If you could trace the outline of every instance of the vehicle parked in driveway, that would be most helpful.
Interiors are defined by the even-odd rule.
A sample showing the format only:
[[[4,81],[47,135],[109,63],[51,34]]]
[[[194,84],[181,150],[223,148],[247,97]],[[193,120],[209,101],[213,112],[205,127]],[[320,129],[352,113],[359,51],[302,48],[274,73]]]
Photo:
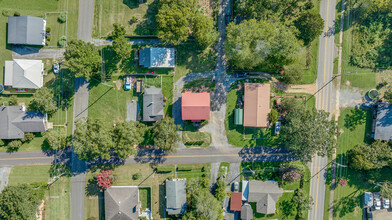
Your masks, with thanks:
[[[374,197],[374,206],[376,210],[380,210],[381,208],[381,197],[379,193],[373,193]]]
[[[59,64],[57,63],[55,64],[53,64],[53,72],[56,74],[60,73],[59,72]]]
[[[384,210],[386,208],[387,210],[390,206],[390,200],[386,198],[382,198],[382,203]]]
[[[367,220],[372,220],[373,218],[373,216],[372,211],[370,207],[365,208],[366,210],[366,212]]]
[[[131,89],[131,77],[129,76],[125,76],[124,79],[124,90],[127,91]]]
[[[238,182],[234,182],[233,185],[233,191],[235,192],[239,192],[239,183]]]
[[[235,73],[233,76],[236,78],[243,78],[248,76],[248,73]]]
[[[275,135],[279,135],[280,134],[280,130],[281,122],[277,121],[275,124]]]

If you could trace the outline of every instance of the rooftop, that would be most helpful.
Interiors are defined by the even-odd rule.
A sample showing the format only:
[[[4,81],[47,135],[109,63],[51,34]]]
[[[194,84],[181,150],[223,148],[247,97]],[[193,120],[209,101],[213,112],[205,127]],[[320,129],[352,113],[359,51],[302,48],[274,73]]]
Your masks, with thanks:
[[[105,205],[105,220],[138,220],[139,216],[140,205],[139,200],[139,191],[137,186],[111,186],[110,188],[106,189],[104,193]]]
[[[167,211],[169,215],[173,215],[182,214],[185,212],[186,208],[186,182],[185,178],[180,180],[176,180],[170,181],[171,180],[166,180],[166,211]]]
[[[160,88],[156,88],[152,86],[153,87],[147,88],[145,88],[143,98],[143,121],[151,122],[156,121],[162,120],[164,116],[163,98],[162,89]]]
[[[189,92],[186,92],[182,93],[181,105],[182,111],[182,120],[194,120],[192,121],[201,120],[209,120],[210,118],[210,93],[206,92],[196,93]]]
[[[243,125],[246,127],[267,127],[269,122],[268,121],[268,114],[270,111],[270,84],[252,83],[245,83],[244,94],[244,116]]]
[[[25,16],[16,16],[12,17],[8,17],[8,44],[36,45],[45,45],[45,41],[46,23],[44,19],[39,17]]]
[[[139,65],[140,65],[147,68],[174,68],[175,66],[175,52],[174,48],[166,48],[148,47],[150,48],[146,48],[139,51]]]
[[[377,111],[377,115],[375,127],[375,133],[374,138],[379,140],[392,141],[392,104],[390,103],[383,102],[383,103],[378,104]]]

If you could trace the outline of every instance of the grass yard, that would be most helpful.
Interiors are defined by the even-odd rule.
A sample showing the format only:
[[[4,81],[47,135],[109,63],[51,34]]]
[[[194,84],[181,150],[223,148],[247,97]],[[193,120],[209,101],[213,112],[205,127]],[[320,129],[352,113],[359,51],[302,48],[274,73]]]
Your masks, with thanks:
[[[203,148],[208,147],[211,143],[211,134],[208,132],[199,132],[183,131],[182,134],[182,140],[186,147],[198,147]]]
[[[109,1],[103,0],[97,0],[95,3],[94,20],[93,33],[93,37],[104,38],[108,36],[113,29],[113,23],[118,23],[124,26],[126,30],[127,35],[156,35],[156,30],[157,23],[155,17],[158,12],[158,0],[147,0],[147,3],[139,4],[137,0],[113,0]],[[132,20],[136,18],[136,21]]]
[[[145,188],[139,188],[139,199],[141,203],[141,206],[142,210],[149,209],[151,209],[151,188],[147,187]]]
[[[51,36],[50,41],[46,41],[48,42],[48,46],[53,47],[57,47],[59,39],[63,36],[66,36],[66,23],[62,23],[58,22],[58,18],[60,14],[61,13],[48,13],[46,16],[47,25],[47,29],[48,27],[52,30],[50,32]]]
[[[70,177],[62,177],[58,180],[45,192],[45,219],[70,219]],[[15,185],[24,183],[41,182],[48,182],[49,176],[49,165],[39,165],[37,166],[20,166],[12,167],[11,172],[9,176],[9,180],[8,185]]]
[[[184,85],[184,89],[190,89],[195,88],[193,89],[204,87],[208,89],[208,91],[212,91],[211,92],[215,90],[215,84],[216,84],[211,77],[207,77],[207,78],[198,79],[190,82]]]
[[[372,192],[380,190],[374,185],[370,184],[369,181],[371,180],[379,182],[392,179],[392,170],[389,168],[378,169],[367,172],[359,172],[346,167],[337,166],[336,175],[336,186],[334,196],[334,218],[345,219],[343,220],[362,219],[362,200],[363,192],[368,191]],[[348,160],[347,155],[347,151],[357,145],[365,143],[371,143],[372,140],[367,136],[371,131],[371,123],[372,113],[362,110],[356,110],[352,108],[348,108],[343,110],[339,119],[339,126],[343,133],[338,137],[337,158],[336,162],[343,165],[347,165]],[[341,179],[347,179],[348,184],[345,186],[340,186],[337,182]]]
[[[164,215],[165,194],[165,186],[164,182],[167,178],[175,178],[174,165],[161,165],[159,166],[171,168],[174,172],[167,172],[155,173],[149,164],[136,164],[134,165],[126,165],[117,167],[114,171],[117,181],[113,184],[116,186],[151,186],[151,202],[152,214],[154,219],[163,219]],[[86,176],[86,180],[87,184],[86,188],[85,207],[85,219],[91,218],[104,219],[104,204],[103,193],[97,193],[97,189],[95,183],[93,185],[87,182],[92,176],[97,174],[98,172],[93,173],[89,171]],[[192,167],[192,171],[185,171],[177,172],[178,178],[194,178],[199,177],[204,173],[208,176],[210,175],[210,164],[186,164],[177,166],[183,166]],[[141,190],[139,195],[143,206],[144,205],[148,206],[148,198],[147,200],[147,204],[143,198],[148,197],[148,192]],[[142,176],[136,180],[132,180],[132,175],[139,172]],[[205,172],[200,172],[203,166],[205,167]]]
[[[211,165],[209,164],[178,164],[177,167],[177,177],[180,178],[192,179],[193,178],[201,178],[204,173],[208,178],[209,180]],[[188,169],[192,169],[189,171],[181,171],[181,168]]]

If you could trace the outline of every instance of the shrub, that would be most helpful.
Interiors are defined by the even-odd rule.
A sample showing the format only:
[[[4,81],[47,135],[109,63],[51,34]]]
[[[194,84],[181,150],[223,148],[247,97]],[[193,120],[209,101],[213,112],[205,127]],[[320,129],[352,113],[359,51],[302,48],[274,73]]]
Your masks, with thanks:
[[[10,12],[9,10],[5,9],[3,10],[2,11],[2,15],[6,17],[8,17]]]
[[[114,177],[112,175],[112,170],[101,170],[101,171],[97,176],[97,183],[102,189],[106,189],[110,187],[114,182]]]
[[[67,38],[66,36],[62,36],[62,38],[61,36],[58,42],[58,46],[61,46],[62,47],[66,44]]]
[[[177,171],[191,171],[192,170],[192,166],[179,166],[178,168],[177,166]]]
[[[31,142],[34,138],[35,137],[34,134],[29,132],[30,133],[25,133],[23,140],[23,142]]]
[[[47,39],[45,40],[50,41],[51,40],[51,36],[49,36],[45,38]]]
[[[22,146],[22,142],[19,140],[15,140],[13,141],[12,141],[8,144],[8,148],[13,151],[17,150]]]
[[[160,173],[169,173],[173,171],[172,167],[168,166],[170,167],[162,166],[158,166],[157,168],[157,172]]]
[[[58,22],[61,23],[65,23],[67,18],[67,17],[66,13],[62,12],[62,14],[61,12],[58,18]]]
[[[9,100],[9,105],[18,105],[18,101],[16,96],[11,96]]]
[[[16,11],[14,12],[14,16],[20,16],[21,15],[20,12]]]
[[[49,32],[47,33],[51,32],[51,28],[50,27],[46,27],[46,32]]]
[[[0,140],[0,145],[5,145],[4,141],[1,139]]]
[[[140,173],[136,173],[132,175],[132,179],[135,180],[139,179],[140,177],[141,179],[142,174]]]

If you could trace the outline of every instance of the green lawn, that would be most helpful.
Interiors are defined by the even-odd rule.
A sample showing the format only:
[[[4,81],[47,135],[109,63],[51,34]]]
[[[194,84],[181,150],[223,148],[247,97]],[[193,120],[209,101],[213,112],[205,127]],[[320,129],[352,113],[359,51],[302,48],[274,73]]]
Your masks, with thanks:
[[[152,35],[156,34],[156,21],[155,16],[158,11],[158,0],[147,0],[147,3],[141,4],[137,3],[140,1],[132,0],[113,0],[109,1],[103,0],[96,0],[95,5],[93,35],[95,37],[107,37],[113,29],[113,23],[118,23],[124,26],[128,35]],[[131,22],[134,16],[137,20],[136,22]]]
[[[220,177],[224,174],[226,174],[226,176],[229,172],[230,168],[230,163],[226,162],[221,162],[220,165],[218,173],[218,177]]]
[[[45,193],[45,219],[70,219],[70,177],[62,177],[54,183]],[[8,185],[15,185],[24,183],[41,182],[48,182],[49,178],[49,165],[38,165],[36,166],[20,166],[12,167],[11,172],[9,176],[9,180]]]
[[[145,210],[146,208],[151,209],[151,189],[147,187],[145,188],[139,188],[139,201],[141,202],[141,206],[142,210]]]
[[[199,147],[203,148],[208,147],[211,143],[211,134],[208,132],[199,132],[183,131],[182,134],[182,140],[186,147]],[[193,143],[196,142],[198,143]]]
[[[49,13],[46,15],[47,27],[48,29],[48,26],[51,30],[50,35],[51,33],[51,36],[50,41],[47,41],[49,46],[57,47],[60,37],[65,36],[66,36],[66,23],[62,23],[58,22],[58,18],[60,14],[61,13]]]
[[[204,173],[208,178],[209,180],[210,175],[210,171],[211,167],[210,164],[204,164],[200,163],[202,164],[178,164],[177,166],[177,177],[180,178],[184,178],[188,179],[195,178],[201,178]],[[191,171],[182,171],[178,170],[180,168],[178,167],[183,167],[192,168]],[[204,166],[204,170],[203,168]]]

